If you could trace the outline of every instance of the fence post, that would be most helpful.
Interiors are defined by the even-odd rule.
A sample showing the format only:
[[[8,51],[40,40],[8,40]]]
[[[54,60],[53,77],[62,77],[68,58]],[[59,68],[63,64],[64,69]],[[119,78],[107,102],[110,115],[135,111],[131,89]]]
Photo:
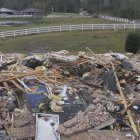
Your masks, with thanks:
[[[39,28],[36,28],[37,32],[38,35],[39,32]]]
[[[136,28],[136,26],[134,22],[133,26],[134,24],[134,31]]]
[[[82,23],[82,32],[84,30],[83,25]]]
[[[28,35],[28,29],[26,29],[26,35]]]
[[[70,24],[70,31],[72,31],[72,26]]]
[[[14,29],[14,37],[16,37],[16,31]]]
[[[62,27],[60,25],[60,33],[62,31]]]
[[[117,31],[116,28],[116,24],[114,24],[114,30]]]
[[[51,32],[51,27],[49,27],[49,32]]]
[[[125,23],[124,25],[124,29],[126,29]]]
[[[3,31],[2,33],[2,38],[4,39],[5,38],[4,33]]]
[[[94,29],[94,25],[92,23],[92,31]]]

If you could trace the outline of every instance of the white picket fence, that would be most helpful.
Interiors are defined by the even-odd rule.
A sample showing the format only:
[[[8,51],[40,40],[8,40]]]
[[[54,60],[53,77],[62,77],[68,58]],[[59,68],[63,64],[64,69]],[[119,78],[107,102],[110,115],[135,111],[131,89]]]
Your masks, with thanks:
[[[112,17],[113,16],[103,15],[99,15],[98,17],[102,19],[104,19],[118,22],[127,23],[133,23],[134,25],[134,20],[131,21],[131,20],[124,18]]]
[[[80,31],[89,30],[116,30],[114,31],[125,29],[140,29],[140,24],[78,24],[76,25],[68,25],[56,26],[46,27],[34,28],[28,29],[16,30],[0,32],[0,38],[13,37],[27,35],[38,34],[43,33],[58,32],[67,31],[82,30]]]

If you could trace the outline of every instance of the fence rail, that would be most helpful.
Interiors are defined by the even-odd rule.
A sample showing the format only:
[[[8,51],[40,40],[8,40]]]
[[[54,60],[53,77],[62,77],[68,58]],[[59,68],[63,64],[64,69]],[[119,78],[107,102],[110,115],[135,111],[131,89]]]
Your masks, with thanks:
[[[98,17],[102,19],[104,19],[118,22],[127,23],[127,24],[130,23],[134,24],[135,21],[134,20],[130,20],[125,18],[120,18],[106,15],[99,15]]]
[[[13,37],[25,35],[29,35],[36,34],[44,33],[57,32],[67,31],[82,30],[80,31],[89,30],[116,30],[114,31],[125,29],[140,29],[140,24],[79,24],[75,25],[68,25],[56,26],[46,27],[34,28],[28,29],[16,30],[0,32],[0,38]]]

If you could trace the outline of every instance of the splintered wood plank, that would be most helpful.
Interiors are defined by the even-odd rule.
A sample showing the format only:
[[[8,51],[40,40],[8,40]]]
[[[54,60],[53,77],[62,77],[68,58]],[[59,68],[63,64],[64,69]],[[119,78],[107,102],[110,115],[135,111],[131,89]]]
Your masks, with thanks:
[[[3,82],[3,84],[7,90],[8,91],[10,91],[10,87],[8,86],[7,82]]]
[[[111,62],[113,72],[116,80],[117,87],[123,102],[124,107],[127,113],[129,121],[133,130],[136,135],[136,136],[140,136],[139,135],[136,124],[135,125],[134,119],[131,112],[128,108],[127,101],[125,98],[124,94],[121,88],[118,77],[117,76],[117,75],[114,64],[112,63]]]
[[[22,74],[15,75],[14,77],[9,77],[11,78],[7,77],[9,78],[2,80],[4,79],[0,80],[0,82],[5,82],[13,80],[17,78],[21,78],[29,76],[37,75],[38,74],[42,74],[43,72],[43,70],[38,70],[36,71],[35,69],[35,71]]]
[[[20,90],[24,92],[26,92],[25,89],[16,82],[13,80],[10,81]]]
[[[19,83],[21,83],[26,90],[27,91],[33,92],[32,91],[21,79],[17,78],[16,78]]]

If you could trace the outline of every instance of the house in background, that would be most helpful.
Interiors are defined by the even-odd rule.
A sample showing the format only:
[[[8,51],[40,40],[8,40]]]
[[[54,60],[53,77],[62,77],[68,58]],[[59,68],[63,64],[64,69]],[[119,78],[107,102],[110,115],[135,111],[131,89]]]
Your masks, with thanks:
[[[37,15],[43,13],[43,11],[39,9],[33,8],[30,8],[26,9],[20,12],[24,15]]]
[[[15,14],[15,10],[13,10],[5,8],[0,8],[0,14],[5,14],[14,15]]]

